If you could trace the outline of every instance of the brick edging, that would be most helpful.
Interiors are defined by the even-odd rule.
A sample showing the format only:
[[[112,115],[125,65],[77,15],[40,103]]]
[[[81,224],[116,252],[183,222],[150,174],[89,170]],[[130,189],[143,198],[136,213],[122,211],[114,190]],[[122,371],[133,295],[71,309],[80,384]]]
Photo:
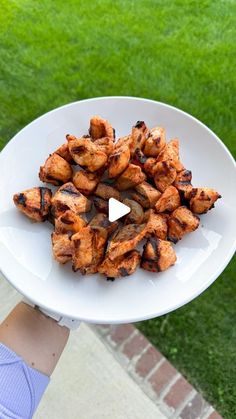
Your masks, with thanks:
[[[96,332],[116,358],[142,389],[168,418],[189,419],[223,419],[218,413],[201,395],[146,338],[137,328],[130,324],[124,324],[120,325],[89,325]]]

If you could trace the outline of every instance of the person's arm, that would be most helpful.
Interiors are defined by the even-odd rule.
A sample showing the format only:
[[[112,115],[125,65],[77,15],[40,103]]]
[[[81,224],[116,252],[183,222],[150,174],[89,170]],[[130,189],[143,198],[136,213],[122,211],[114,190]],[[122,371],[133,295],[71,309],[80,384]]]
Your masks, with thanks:
[[[49,377],[55,368],[69,337],[69,328],[60,325],[53,319],[44,314],[38,309],[31,306],[21,301],[12,311],[3,322],[0,326],[0,419],[7,419],[14,416],[14,419],[32,418],[35,411],[49,382]],[[76,325],[76,321],[71,320],[74,325]]]
[[[18,355],[21,356],[28,365],[49,376],[51,375],[56,365],[67,342],[69,335],[69,329],[58,325],[56,321],[49,317],[47,317],[38,310],[22,302],[16,306],[3,322],[0,326],[0,342],[4,344],[11,349]]]

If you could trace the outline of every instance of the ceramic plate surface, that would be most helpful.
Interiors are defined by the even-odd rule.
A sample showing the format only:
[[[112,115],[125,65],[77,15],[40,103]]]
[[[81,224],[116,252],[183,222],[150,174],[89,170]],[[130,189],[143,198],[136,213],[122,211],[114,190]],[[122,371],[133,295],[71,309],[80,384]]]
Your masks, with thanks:
[[[236,172],[234,160],[225,146],[210,129],[191,116],[173,107],[150,100],[126,97],[103,97],[72,103],[54,110],[33,121],[15,136],[0,153],[1,180],[0,185],[0,268],[2,273],[14,287],[38,305],[64,315],[98,323],[116,323],[131,322],[156,317],[180,307],[198,296],[219,276],[230,260],[235,250],[235,243]],[[192,170],[194,186],[206,186],[214,188],[222,195],[222,199],[217,201],[215,208],[207,214],[202,216],[199,229],[183,238],[175,247],[178,259],[177,264],[165,272],[156,274],[139,269],[132,276],[119,279],[112,282],[99,275],[81,276],[72,272],[71,265],[61,266],[52,259],[50,239],[51,227],[49,223],[33,223],[16,209],[12,201],[13,193],[35,186],[42,185],[38,177],[39,166],[44,162],[48,154],[64,142],[67,132],[79,136],[87,132],[90,117],[97,114],[108,119],[115,128],[117,137],[126,135],[137,120],[144,120],[150,128],[156,125],[165,126],[167,133],[167,140],[177,136],[180,140],[181,159],[187,169]]]

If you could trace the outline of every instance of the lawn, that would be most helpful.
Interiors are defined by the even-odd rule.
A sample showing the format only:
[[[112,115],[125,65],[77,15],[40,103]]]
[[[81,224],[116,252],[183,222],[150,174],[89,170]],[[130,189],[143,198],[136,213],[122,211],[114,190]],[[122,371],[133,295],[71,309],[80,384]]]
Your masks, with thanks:
[[[172,1],[140,0],[100,0],[96,2],[75,0],[43,0],[39,2],[27,0],[0,0],[0,142],[1,148],[20,129],[36,117],[53,108],[69,102],[89,97],[111,95],[130,95],[151,98],[174,105],[194,115],[215,131],[235,156],[235,125],[233,110],[235,106],[236,84],[235,70],[236,66],[236,2],[229,0],[208,1],[178,0]],[[139,327],[224,416],[232,419],[236,417],[236,319],[235,300],[236,288],[234,260],[227,268],[215,284],[200,297],[185,307],[160,318],[139,323]]]

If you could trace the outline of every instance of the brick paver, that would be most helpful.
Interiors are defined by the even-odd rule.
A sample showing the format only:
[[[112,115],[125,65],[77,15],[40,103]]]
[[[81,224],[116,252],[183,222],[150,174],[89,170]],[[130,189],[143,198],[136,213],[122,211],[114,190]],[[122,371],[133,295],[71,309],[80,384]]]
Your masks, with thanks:
[[[142,355],[140,359],[137,361],[135,369],[138,375],[145,377],[156,365],[162,358],[162,356],[158,351],[157,352],[153,346],[150,346]]]
[[[150,382],[154,391],[156,392],[157,396],[159,396],[161,392],[172,379],[177,375],[177,371],[169,362],[165,360],[165,361],[155,373],[149,378],[149,382]]]
[[[222,419],[222,415],[221,417],[215,410],[214,413],[213,411],[207,419]]]
[[[122,344],[129,336],[133,333],[134,329],[132,325],[121,325],[111,328],[111,330],[110,337],[112,341],[118,345]]]
[[[165,397],[164,400],[169,406],[174,408],[177,409],[179,405],[183,402],[193,389],[193,387],[182,377],[180,377],[173,385]]]
[[[195,397],[187,404],[180,414],[180,418],[183,419],[198,419],[202,417],[206,413],[209,408],[208,404],[202,397],[198,392]]]
[[[133,338],[125,344],[123,348],[123,352],[130,360],[135,356],[139,355],[149,344],[148,340],[142,335],[140,334],[136,334],[138,335],[133,336]]]

